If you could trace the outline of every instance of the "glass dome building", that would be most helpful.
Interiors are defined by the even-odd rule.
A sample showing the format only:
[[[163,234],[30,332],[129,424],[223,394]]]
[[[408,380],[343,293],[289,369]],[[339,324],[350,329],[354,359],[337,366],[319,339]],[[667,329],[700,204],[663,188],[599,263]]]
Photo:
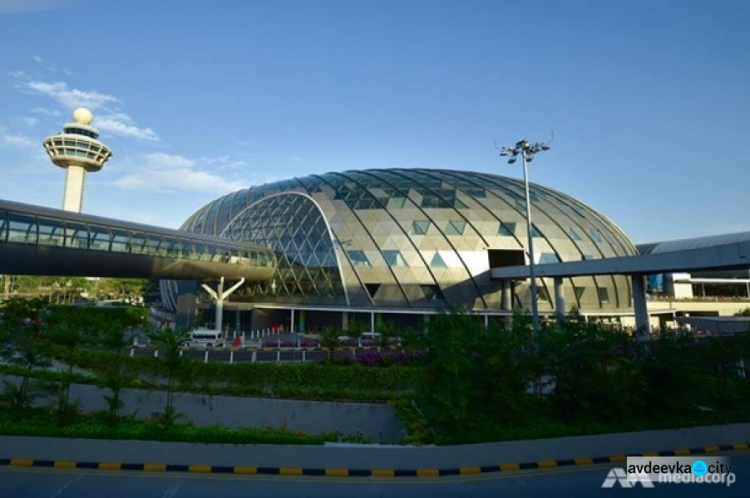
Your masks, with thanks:
[[[325,307],[335,309],[431,311],[458,308],[479,312],[499,312],[511,306],[502,302],[500,283],[489,279],[490,267],[527,264],[525,201],[523,181],[484,173],[463,171],[416,169],[388,169],[335,172],[292,179],[249,188],[221,197],[195,212],[180,229],[255,243],[271,248],[277,254],[278,266],[271,281],[245,285],[231,300],[259,305]],[[535,254],[538,264],[634,255],[638,252],[626,235],[606,217],[573,197],[533,183],[530,188]],[[567,307],[599,313],[623,311],[632,305],[629,279],[619,276],[565,278],[563,290]],[[518,282],[512,289],[512,307],[530,308],[528,282]],[[539,278],[539,310],[550,311],[553,281]]]

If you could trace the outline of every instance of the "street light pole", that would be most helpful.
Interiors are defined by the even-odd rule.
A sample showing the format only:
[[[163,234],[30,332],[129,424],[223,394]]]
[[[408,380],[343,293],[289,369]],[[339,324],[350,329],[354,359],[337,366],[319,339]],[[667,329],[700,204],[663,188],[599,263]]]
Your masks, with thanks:
[[[533,229],[530,204],[531,204],[528,174],[528,162],[532,161],[535,154],[541,151],[546,151],[550,149],[549,142],[545,143],[539,142],[531,143],[524,139],[517,142],[514,146],[501,148],[496,146],[500,151],[500,155],[509,157],[508,164],[514,164],[520,154],[522,160],[524,172],[524,180],[526,207],[527,237],[529,260],[531,303],[533,331],[536,338],[540,331],[537,295],[534,249],[533,242]]]
[[[524,179],[526,206],[527,232],[527,238],[530,262],[529,261],[530,279],[531,302],[533,330],[535,335],[539,333],[540,327],[537,297],[538,299],[535,270],[535,257],[534,252],[532,222],[530,204],[530,196],[528,176],[528,171],[526,154],[524,153],[522,158],[524,173]]]

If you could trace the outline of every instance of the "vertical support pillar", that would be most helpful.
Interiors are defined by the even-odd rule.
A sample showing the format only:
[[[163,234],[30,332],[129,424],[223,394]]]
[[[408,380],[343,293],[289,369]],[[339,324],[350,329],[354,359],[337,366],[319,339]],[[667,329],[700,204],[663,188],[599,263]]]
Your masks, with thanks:
[[[554,277],[555,308],[555,312],[557,321],[558,328],[562,326],[565,318],[565,304],[562,283],[563,285],[563,277]]]
[[[375,312],[371,312],[371,317],[370,323],[371,327],[370,328],[370,332],[374,332],[375,330]]]
[[[239,308],[237,308],[235,312],[235,331],[237,331],[241,330],[241,312]]]
[[[299,313],[299,332],[304,333],[306,332],[306,314],[305,310],[300,310]]]
[[[216,311],[215,330],[221,334],[223,331],[222,326],[223,328],[223,300],[217,300],[216,303]]]
[[[484,314],[483,318],[484,322],[484,327],[485,329],[489,328],[489,316],[488,314]]]
[[[290,333],[294,334],[296,329],[295,326],[295,310],[293,307],[291,310],[290,329]]]
[[[503,280],[501,283],[501,310],[506,311],[512,310],[511,286],[511,282],[507,280]]]
[[[633,304],[635,316],[636,328],[636,337],[648,338],[650,332],[649,319],[646,297],[645,275],[641,274],[635,274],[631,276],[631,281],[633,293]]]
[[[347,311],[343,311],[341,317],[342,320],[341,325],[341,330],[346,330],[348,329],[349,321],[349,314]]]

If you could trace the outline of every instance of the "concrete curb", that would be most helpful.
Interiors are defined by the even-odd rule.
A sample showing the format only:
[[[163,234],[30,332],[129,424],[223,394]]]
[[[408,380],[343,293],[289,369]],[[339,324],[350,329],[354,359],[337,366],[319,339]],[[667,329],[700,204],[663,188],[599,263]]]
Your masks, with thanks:
[[[619,455],[553,460],[545,460],[521,463],[505,463],[496,465],[448,468],[398,469],[360,469],[326,468],[272,467],[257,467],[140,463],[97,462],[16,458],[0,458],[0,466],[53,468],[64,469],[83,469],[136,471],[151,472],[183,472],[205,474],[271,475],[292,476],[359,477],[438,477],[460,475],[468,475],[563,467],[625,462],[628,456],[657,457],[700,455],[719,452],[748,450],[750,443],[738,443],[736,444],[710,445],[686,449],[680,449]]]

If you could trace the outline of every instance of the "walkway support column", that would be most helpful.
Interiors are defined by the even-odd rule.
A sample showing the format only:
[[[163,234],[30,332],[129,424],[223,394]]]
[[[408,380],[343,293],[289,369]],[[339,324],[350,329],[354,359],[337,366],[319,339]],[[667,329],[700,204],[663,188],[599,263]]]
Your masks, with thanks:
[[[501,310],[506,311],[512,311],[511,290],[511,282],[508,280],[503,280],[501,283]]]
[[[216,303],[216,329],[220,334],[223,330],[222,328],[223,322],[223,305],[226,298],[230,295],[244,283],[245,279],[241,277],[240,281],[231,287],[226,291],[224,291],[224,284],[225,278],[221,276],[218,287],[216,292],[206,284],[202,284],[202,287]]]
[[[563,290],[563,277],[554,277],[555,310],[558,329],[563,325],[565,317],[565,304]]]
[[[645,274],[632,274],[631,279],[636,328],[636,337],[648,338],[650,331],[650,326],[646,298]]]

